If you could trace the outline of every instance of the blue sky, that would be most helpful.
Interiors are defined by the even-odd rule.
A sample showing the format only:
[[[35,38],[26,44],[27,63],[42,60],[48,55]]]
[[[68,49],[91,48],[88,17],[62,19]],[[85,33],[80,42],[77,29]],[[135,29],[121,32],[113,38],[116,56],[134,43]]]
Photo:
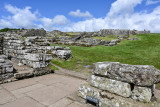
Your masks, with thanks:
[[[54,30],[56,29],[64,31],[96,31],[102,29],[125,29],[150,30],[153,32],[160,32],[160,0],[38,0],[0,0],[0,28],[10,27],[11,28],[43,28],[47,30]]]

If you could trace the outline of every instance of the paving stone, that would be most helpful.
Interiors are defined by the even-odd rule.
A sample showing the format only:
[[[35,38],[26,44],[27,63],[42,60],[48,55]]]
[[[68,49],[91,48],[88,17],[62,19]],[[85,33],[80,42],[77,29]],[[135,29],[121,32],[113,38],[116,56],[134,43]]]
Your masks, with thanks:
[[[54,78],[58,76],[59,75],[53,74],[48,74],[46,75],[40,76],[32,78],[29,79],[33,79],[31,80],[38,82],[42,80],[46,80]]]
[[[46,86],[46,87],[36,90],[35,90],[31,92],[27,93],[27,95],[38,101],[47,106],[48,106],[56,102],[65,97],[69,94],[68,92],[61,89],[57,88],[54,86]]]
[[[77,102],[75,102],[71,104],[65,107],[83,107],[83,105]]]
[[[3,88],[0,84],[0,90],[3,89]]]
[[[17,81],[9,83],[3,84],[2,85],[3,87],[10,91],[16,90],[17,89],[26,87],[32,85],[36,84],[36,82],[30,79],[24,79],[26,80]]]
[[[62,89],[62,90],[67,92],[70,93],[77,91],[78,87],[72,86],[67,85],[62,83],[56,83],[52,85],[60,89]]]
[[[36,101],[31,98],[27,97],[22,97],[24,98],[18,99],[17,100],[10,103],[8,103],[2,106],[3,107],[45,107],[45,106]]]
[[[46,79],[38,81],[39,83],[45,85],[49,85],[63,81],[63,76],[55,76],[55,77],[50,79]]]
[[[32,85],[27,87],[21,88],[10,92],[13,94],[18,98],[25,96],[26,96],[24,93],[34,90],[38,89],[45,86],[46,85],[38,84],[34,84],[36,85]]]
[[[51,105],[48,107],[65,107],[73,102],[73,101],[70,100],[66,98],[64,98]]]
[[[5,89],[1,89],[0,92],[0,104],[4,104],[15,100],[16,98],[6,90]]]

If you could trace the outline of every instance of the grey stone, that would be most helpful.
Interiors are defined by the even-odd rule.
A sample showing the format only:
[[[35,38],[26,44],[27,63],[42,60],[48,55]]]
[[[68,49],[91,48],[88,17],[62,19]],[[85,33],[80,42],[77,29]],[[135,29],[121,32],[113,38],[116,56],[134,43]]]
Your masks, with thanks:
[[[25,36],[45,36],[46,35],[46,31],[43,29],[29,29],[31,30],[26,30],[28,31],[24,34],[22,35]]]
[[[132,94],[131,98],[136,100],[139,101],[146,103],[150,102],[152,95],[151,88],[145,87],[143,87],[135,86],[133,92],[132,90]]]
[[[129,83],[132,83],[136,85],[143,86],[152,86],[152,85],[157,83],[160,82],[160,71],[153,66],[147,65],[136,65],[122,64],[118,62],[97,62],[99,63],[95,63],[94,66],[93,74],[98,75],[104,76],[109,78]]]
[[[16,79],[20,79],[32,77],[34,76],[33,72],[27,72],[23,73],[24,72],[20,73],[15,73],[14,76]]]
[[[95,98],[99,99],[99,106],[102,107],[134,107],[137,105],[131,102],[125,101],[126,100],[121,97],[116,96],[118,97],[116,97],[113,95],[106,92],[102,92],[101,90],[97,89],[86,84],[85,85],[81,85],[78,90],[78,96],[82,97],[82,98],[86,99],[86,97],[87,95],[92,97]]]
[[[134,37],[133,38],[129,38],[126,40],[138,40],[138,38]]]
[[[119,81],[114,80],[102,77],[97,77],[99,76],[92,75],[91,78],[91,82],[90,80],[91,85],[100,89],[103,90],[110,91],[108,92],[114,93],[121,96],[126,97],[130,97],[131,95],[131,89],[130,84]]]
[[[72,57],[72,53],[71,50],[58,50],[56,51],[51,51],[53,52],[51,53],[59,58],[66,60]]]
[[[54,73],[54,71],[53,70],[45,69],[35,69],[34,72],[34,76],[39,76],[47,74]]]

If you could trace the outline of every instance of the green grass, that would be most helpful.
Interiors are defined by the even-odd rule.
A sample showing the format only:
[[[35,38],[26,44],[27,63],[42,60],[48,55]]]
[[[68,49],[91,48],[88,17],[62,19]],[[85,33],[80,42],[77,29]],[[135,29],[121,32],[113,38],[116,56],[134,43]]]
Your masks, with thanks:
[[[23,37],[19,37],[20,39],[25,40],[27,38]]]
[[[73,35],[79,35],[81,33],[75,32],[66,32],[67,34],[72,36]]]
[[[16,31],[21,29],[17,29],[7,28],[3,28],[5,29],[0,29],[0,33],[1,32],[14,31],[12,30]]]
[[[49,68],[55,70],[60,70],[58,68],[53,65],[49,65]]]
[[[104,40],[106,41],[110,41],[113,40],[118,39],[118,36],[116,35],[109,35],[111,36],[99,37],[93,37],[91,38]]]
[[[137,65],[152,65],[159,69],[160,69],[160,41],[160,34],[142,34],[140,35],[134,36],[140,39],[136,41],[129,41],[125,40],[118,45],[116,46],[110,47],[104,46],[86,47],[82,47],[70,46],[70,47],[72,51],[73,58],[72,59],[68,61],[52,60],[52,64],[53,63],[64,68],[74,70],[80,69],[83,70],[84,66],[87,65],[92,65],[93,63],[105,61],[121,62],[122,63]]]

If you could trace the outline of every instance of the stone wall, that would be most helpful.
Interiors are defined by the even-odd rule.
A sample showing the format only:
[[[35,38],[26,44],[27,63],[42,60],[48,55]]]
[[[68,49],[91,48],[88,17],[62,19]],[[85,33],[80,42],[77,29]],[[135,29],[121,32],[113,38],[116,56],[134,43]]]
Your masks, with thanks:
[[[0,56],[3,52],[3,37],[4,36],[0,35]]]
[[[156,84],[160,82],[160,77],[159,79],[160,74],[160,70],[159,70],[152,66],[146,65],[136,65],[122,64],[118,62],[99,62],[94,64],[94,68],[89,83],[91,84],[87,85],[81,85],[79,88],[79,93],[78,95],[86,100],[86,96],[90,96],[96,98],[100,100],[99,106],[104,107],[104,105],[107,106],[116,106],[116,104],[123,107],[123,106],[128,105],[127,107],[133,106],[137,106],[131,99],[145,103],[150,103],[151,99],[154,94],[154,84]],[[126,102],[125,99],[130,99],[130,101]],[[121,98],[117,99],[119,95],[120,97]],[[116,98],[111,98],[114,96]],[[111,95],[114,94],[116,94],[115,95]],[[124,99],[123,101],[121,100]]]
[[[8,58],[4,55],[0,55],[0,82],[4,80],[8,79],[14,76],[13,63],[10,61],[6,59]]]
[[[101,36],[114,35],[119,35],[123,36],[130,35],[143,34],[147,34],[151,32],[149,31],[145,31],[147,30],[141,31],[134,30],[120,29],[104,29],[97,32],[95,32],[91,35],[94,36]]]
[[[63,60],[67,60],[70,58],[72,58],[72,53],[70,49],[71,48],[66,47],[52,46],[49,45],[51,44],[53,40],[49,36],[49,38],[41,36],[35,36],[24,37],[20,35],[15,32],[5,32],[7,33],[3,33],[3,38],[0,38],[0,50],[1,54],[5,55],[5,62],[0,56],[0,64],[9,67],[12,65],[12,68],[13,68],[13,64],[8,63],[8,61],[11,62],[11,60],[14,61],[18,62],[18,66],[22,66],[24,65],[29,67],[33,69],[33,71],[31,72],[20,73],[18,72],[13,73],[12,71],[6,71],[3,69],[10,70],[12,70],[11,69],[2,67],[0,65],[0,73],[4,75],[0,75],[1,80],[0,81],[13,77],[17,79],[35,76],[51,73],[51,70],[47,68],[53,58],[59,58]],[[36,32],[40,33],[42,33],[37,30],[35,30]],[[20,34],[22,33],[20,32],[19,32]]]

